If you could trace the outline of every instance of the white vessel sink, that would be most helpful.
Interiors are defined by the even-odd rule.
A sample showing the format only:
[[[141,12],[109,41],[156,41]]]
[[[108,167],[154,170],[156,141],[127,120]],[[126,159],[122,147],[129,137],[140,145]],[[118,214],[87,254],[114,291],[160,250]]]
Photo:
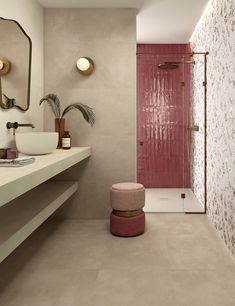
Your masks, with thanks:
[[[41,155],[50,153],[54,150],[56,149],[58,142],[58,133],[56,132],[27,132],[25,133],[17,133],[15,134],[16,146],[19,152],[29,155]]]

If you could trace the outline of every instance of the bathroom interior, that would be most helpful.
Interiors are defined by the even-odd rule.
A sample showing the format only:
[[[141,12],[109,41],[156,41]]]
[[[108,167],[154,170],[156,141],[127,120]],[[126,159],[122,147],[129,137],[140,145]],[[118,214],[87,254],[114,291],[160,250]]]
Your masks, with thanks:
[[[235,144],[234,139],[235,59],[235,2],[231,0],[118,0],[0,0],[0,239],[0,306],[100,306],[132,306],[189,306],[234,306],[235,260]],[[129,237],[112,234],[112,185],[125,182],[142,184],[145,189],[145,205],[142,212],[145,216],[145,229],[142,234]]]

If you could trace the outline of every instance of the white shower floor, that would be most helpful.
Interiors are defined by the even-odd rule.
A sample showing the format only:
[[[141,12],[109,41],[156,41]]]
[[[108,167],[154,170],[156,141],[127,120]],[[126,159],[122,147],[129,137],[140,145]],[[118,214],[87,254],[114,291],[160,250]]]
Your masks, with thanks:
[[[146,196],[144,212],[156,212],[165,213],[169,212],[176,213],[192,212],[196,213],[197,212],[199,213],[204,212],[204,208],[200,204],[191,189],[169,188],[146,188]],[[185,193],[186,197],[185,199],[181,199],[181,193]]]

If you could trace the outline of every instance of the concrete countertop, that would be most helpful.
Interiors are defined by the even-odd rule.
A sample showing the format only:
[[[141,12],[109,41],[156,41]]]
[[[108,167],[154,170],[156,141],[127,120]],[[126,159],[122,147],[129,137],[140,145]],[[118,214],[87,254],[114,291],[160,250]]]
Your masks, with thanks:
[[[44,182],[52,177],[65,170],[77,163],[87,158],[91,155],[91,147],[74,147],[69,150],[58,149],[54,151],[50,154],[45,155],[35,156],[35,162],[31,164],[18,167],[0,167],[0,207],[19,196]]]

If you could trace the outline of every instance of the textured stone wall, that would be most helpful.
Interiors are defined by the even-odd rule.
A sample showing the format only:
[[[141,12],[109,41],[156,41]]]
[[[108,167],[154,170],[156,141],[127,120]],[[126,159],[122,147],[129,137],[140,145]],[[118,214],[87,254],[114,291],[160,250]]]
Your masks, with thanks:
[[[234,0],[215,0],[210,2],[208,9],[200,25],[195,32],[192,39],[192,43],[194,51],[209,51],[208,62],[208,97],[207,101],[208,109],[207,117],[208,121],[208,133],[207,137],[208,143],[208,173],[207,177],[208,181],[208,216],[232,253],[235,254],[235,178],[235,140],[234,130],[235,124],[234,112],[235,106],[235,4]],[[198,122],[203,122],[203,93],[201,89],[202,75],[197,67],[194,71],[194,102],[193,106],[195,118]],[[201,166],[203,154],[195,153],[194,162],[198,170],[194,175],[194,190],[200,201],[203,183],[200,176],[202,171]],[[203,150],[202,138],[198,137],[195,144],[199,150]]]

